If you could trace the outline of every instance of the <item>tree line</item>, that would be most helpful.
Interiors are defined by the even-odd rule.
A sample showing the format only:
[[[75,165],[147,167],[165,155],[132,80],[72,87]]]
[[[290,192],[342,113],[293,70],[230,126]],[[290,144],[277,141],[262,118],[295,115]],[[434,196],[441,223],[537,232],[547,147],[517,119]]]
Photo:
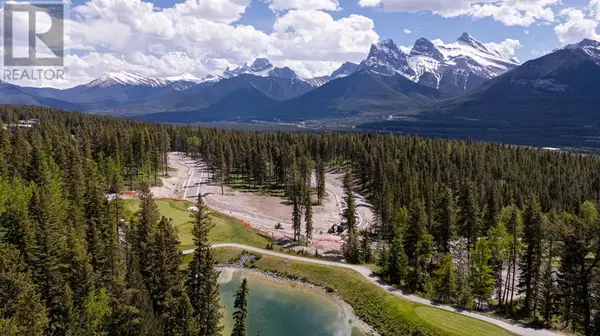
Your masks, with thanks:
[[[199,303],[197,293],[214,298],[215,288],[208,285],[215,274],[208,271],[211,255],[200,240],[198,262],[191,264],[187,274],[174,275],[177,242],[169,222],[160,217],[146,188],[168,172],[168,151],[180,151],[202,159],[223,185],[240,180],[255,186],[273,185],[281,189],[294,206],[294,219],[304,217],[304,233],[294,220],[298,240],[310,241],[312,206],[326,200],[325,177],[329,168],[345,170],[346,207],[354,206],[352,190],[362,192],[372,205],[377,224],[367,232],[357,232],[352,209],[346,209],[344,222],[349,233],[345,250],[349,262],[378,262],[387,281],[443,302],[468,307],[491,308],[537,323],[561,327],[590,335],[599,330],[598,278],[599,234],[597,208],[600,197],[600,158],[500,144],[376,134],[296,133],[267,133],[160,125],[32,107],[0,107],[2,121],[7,124],[21,119],[38,118],[40,122],[31,129],[0,129],[0,239],[2,243],[2,275],[11,291],[2,291],[0,303],[9,319],[0,320],[0,328],[11,328],[12,334],[83,334],[93,329],[109,334],[161,333],[170,322],[182,330],[218,330],[218,326],[206,325],[210,312],[197,313],[200,308],[216,312],[212,304]],[[120,197],[106,197],[124,189],[141,189],[142,203],[147,202],[131,223],[122,223],[123,205]],[[204,326],[183,324],[185,314],[204,317]],[[20,324],[24,315],[35,322]],[[202,275],[189,279],[189,272]]]

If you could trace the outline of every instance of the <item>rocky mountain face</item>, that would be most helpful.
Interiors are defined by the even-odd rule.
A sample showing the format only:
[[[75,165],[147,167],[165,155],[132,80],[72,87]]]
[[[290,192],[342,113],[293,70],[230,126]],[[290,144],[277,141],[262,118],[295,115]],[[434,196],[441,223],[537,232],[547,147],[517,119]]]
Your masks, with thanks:
[[[373,45],[366,60],[360,64],[359,69],[366,69],[380,75],[386,76],[400,74],[420,84],[439,89],[446,94],[456,95],[471,90],[484,82],[518,66],[518,62],[503,55],[498,51],[487,47],[465,32],[455,42],[447,44],[437,43],[421,38],[416,41],[410,53],[406,54],[391,40],[385,40]]]

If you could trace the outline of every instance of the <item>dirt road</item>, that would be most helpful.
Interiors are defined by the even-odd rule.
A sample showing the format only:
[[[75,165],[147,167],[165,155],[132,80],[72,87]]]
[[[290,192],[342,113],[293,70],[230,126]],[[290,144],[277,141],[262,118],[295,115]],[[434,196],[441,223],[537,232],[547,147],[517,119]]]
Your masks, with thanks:
[[[369,268],[362,266],[335,262],[331,261],[307,258],[282,253],[269,250],[265,250],[240,244],[230,243],[223,243],[221,244],[214,244],[212,248],[227,247],[231,247],[287,259],[292,260],[315,264],[345,268],[354,270],[363,276],[367,280],[401,298],[411,301],[457,313],[493,324],[508,330],[519,335],[528,336],[562,336],[562,334],[556,333],[549,330],[538,330],[520,325],[515,325],[490,317],[465,311],[461,311],[449,306],[434,304],[428,300],[417,296],[404,294],[399,290],[387,284],[373,274]],[[193,253],[194,249],[182,251],[184,255]]]

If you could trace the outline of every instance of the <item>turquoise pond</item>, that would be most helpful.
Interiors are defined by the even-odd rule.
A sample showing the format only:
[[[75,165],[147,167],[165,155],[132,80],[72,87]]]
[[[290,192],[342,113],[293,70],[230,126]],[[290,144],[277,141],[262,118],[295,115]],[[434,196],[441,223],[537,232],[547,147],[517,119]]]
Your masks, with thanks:
[[[276,281],[263,275],[231,269],[223,269],[219,278],[222,304],[224,305],[225,323],[224,335],[229,335],[231,331],[234,295],[241,283],[243,278],[247,278],[250,290],[249,299],[249,314],[247,325],[249,336],[257,335],[260,330],[260,336],[327,336],[331,335],[340,336],[360,335],[357,329],[352,327],[351,322],[353,318],[351,312],[347,313],[338,302],[322,291],[305,287],[296,283]]]

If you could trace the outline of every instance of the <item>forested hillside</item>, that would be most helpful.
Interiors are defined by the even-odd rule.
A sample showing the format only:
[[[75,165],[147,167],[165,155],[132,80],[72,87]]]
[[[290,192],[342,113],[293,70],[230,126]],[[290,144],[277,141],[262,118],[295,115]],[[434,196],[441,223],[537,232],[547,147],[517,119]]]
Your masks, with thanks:
[[[416,137],[366,134],[257,133],[159,125],[32,107],[2,107],[0,117],[8,127],[0,130],[0,330],[9,335],[155,335],[212,335],[218,332],[218,314],[206,300],[214,300],[214,272],[206,236],[206,219],[199,211],[194,232],[199,247],[187,277],[178,271],[180,257],[169,220],[161,219],[146,184],[160,183],[159,177],[168,171],[167,151],[185,151],[206,161],[225,184],[234,176],[256,185],[271,183],[285,187],[288,197],[302,201],[311,188],[303,188],[314,168],[318,179],[324,169],[339,168],[349,173],[346,185],[367,194],[377,218],[376,228],[356,239],[377,241],[375,255],[388,281],[447,303],[454,303],[470,308],[489,304],[511,315],[542,324],[564,327],[590,335],[600,330],[599,304],[595,298],[600,294],[599,249],[600,222],[596,208],[600,198],[600,159],[595,156],[584,156],[497,144],[421,139]],[[123,202],[112,194],[125,189],[141,189],[142,207],[132,222],[122,222]],[[32,128],[10,127],[19,120],[40,119]],[[372,245],[364,243],[356,261],[364,260]]]

